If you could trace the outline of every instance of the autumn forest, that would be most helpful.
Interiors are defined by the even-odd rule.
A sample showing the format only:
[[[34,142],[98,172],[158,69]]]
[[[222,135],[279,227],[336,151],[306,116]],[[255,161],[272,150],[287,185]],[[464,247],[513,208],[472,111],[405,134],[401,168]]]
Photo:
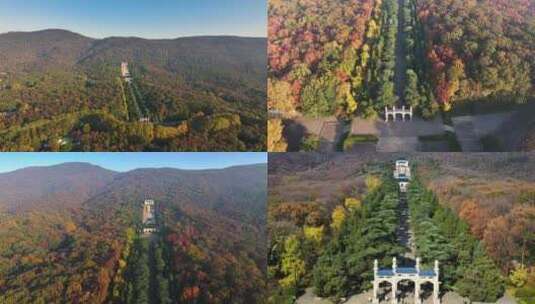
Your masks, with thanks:
[[[269,37],[269,108],[289,113],[296,111],[311,115],[372,115],[386,105],[392,105],[396,100],[394,77],[397,56],[394,52],[397,35],[403,34],[407,65],[405,90],[399,98],[414,106],[419,106],[423,116],[431,116],[440,108],[447,111],[457,103],[470,100],[485,99],[489,101],[506,100],[521,102],[532,98],[534,87],[533,46],[535,2],[527,0],[503,1],[457,1],[413,0],[405,1],[403,7],[399,7],[397,1],[278,1],[274,0],[270,2]],[[399,9],[403,14],[403,25],[401,33],[397,28]]]
[[[293,124],[302,124],[310,136],[321,136],[302,120],[331,121],[333,116],[344,125],[353,123],[351,132],[363,139],[367,128],[354,122],[361,120],[375,121],[389,118],[384,107],[412,107],[415,117],[430,121],[440,120],[444,126],[454,128],[461,142],[464,135],[452,121],[453,117],[520,111],[533,112],[535,68],[533,62],[535,58],[535,2],[531,0],[502,1],[498,0],[472,1],[450,0],[339,0],[335,1],[305,0],[284,1],[272,0],[269,4],[268,45],[268,106],[271,115],[268,146],[270,151],[284,151],[293,135],[287,135]],[[532,130],[533,120],[517,118],[502,124],[496,117],[485,117],[487,124],[498,130],[508,127],[523,135],[524,148],[509,148],[506,134],[484,134],[489,138],[479,138],[483,143],[481,150],[494,152],[525,149]],[[304,142],[301,147],[289,150],[309,150]],[[489,144],[490,139],[501,144]],[[463,151],[470,149],[462,145]]]
[[[162,304],[167,303],[260,303],[264,293],[266,255],[264,233],[265,229],[266,165],[241,166],[218,170],[140,169],[122,173],[83,163],[68,163],[49,167],[26,168],[0,176],[0,303],[128,303]],[[143,233],[142,212],[145,199],[155,200],[157,232]]]

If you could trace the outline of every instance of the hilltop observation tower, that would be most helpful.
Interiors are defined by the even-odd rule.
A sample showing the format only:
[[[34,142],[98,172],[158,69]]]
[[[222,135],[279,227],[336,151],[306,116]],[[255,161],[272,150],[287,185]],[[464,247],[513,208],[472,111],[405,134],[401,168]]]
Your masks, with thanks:
[[[380,284],[387,283],[391,286],[391,294],[390,299],[392,304],[398,304],[398,284],[401,282],[406,281],[414,283],[414,290],[415,304],[422,304],[421,293],[421,287],[425,284],[432,284],[433,288],[433,292],[432,296],[433,304],[440,304],[440,299],[439,262],[435,260],[433,269],[421,269],[420,264],[420,258],[417,258],[415,267],[398,267],[396,258],[394,256],[392,263],[392,268],[388,268],[380,269],[377,260],[374,261],[374,280],[372,281],[373,287],[373,295],[372,304],[379,304],[379,292]]]
[[[146,234],[157,232],[155,210],[155,202],[152,200],[146,200],[144,201],[143,210],[143,214],[142,218],[143,226],[143,233]]]
[[[407,192],[409,183],[411,179],[411,169],[409,163],[409,161],[405,159],[400,159],[395,162],[395,168],[393,173],[394,179],[398,180],[399,188],[401,193],[405,193]]]
[[[131,82],[132,78],[130,73],[129,68],[128,62],[122,62],[121,65],[121,77],[127,82]]]

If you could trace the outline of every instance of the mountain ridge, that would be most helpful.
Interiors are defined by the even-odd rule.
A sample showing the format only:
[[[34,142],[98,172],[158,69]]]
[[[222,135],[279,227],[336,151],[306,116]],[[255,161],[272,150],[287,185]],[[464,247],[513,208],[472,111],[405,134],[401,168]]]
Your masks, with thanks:
[[[171,39],[154,39],[132,36],[128,37],[118,36],[114,36],[102,38],[92,38],[72,31],[60,29],[48,29],[37,31],[17,31],[0,33],[0,50],[4,58],[4,62],[0,61],[0,67],[5,66],[9,66],[9,59],[13,57],[17,58],[21,55],[20,50],[25,50],[22,54],[33,55],[36,60],[54,59],[51,53],[61,51],[67,51],[70,66],[75,66],[84,62],[98,47],[104,47],[101,51],[118,48],[124,52],[127,47],[141,47],[137,44],[144,44],[143,47],[152,47],[160,49],[162,51],[168,51],[181,46],[185,43],[226,43],[230,42],[237,43],[267,43],[267,38],[261,37],[244,37],[228,35],[215,36],[217,35],[179,37]],[[21,59],[20,62],[27,63],[32,60]]]
[[[142,200],[147,196],[152,196],[163,201],[171,192],[183,205],[193,204],[199,207],[219,211],[236,219],[245,214],[241,208],[253,208],[255,218],[260,219],[262,206],[250,205],[250,199],[263,199],[263,195],[255,189],[265,188],[266,181],[267,164],[256,164],[232,166],[226,168],[194,170],[170,168],[142,168],[121,172],[111,170],[85,162],[68,162],[49,166],[28,167],[5,173],[0,173],[0,209],[16,212],[62,207],[77,208],[90,205],[98,197],[111,193],[114,198],[118,195],[123,198],[118,202],[129,201],[130,197],[135,196],[137,200]],[[99,199],[97,203],[109,200]]]
[[[146,40],[174,40],[186,38],[200,38],[207,37],[205,38],[226,37],[260,39],[268,39],[264,36],[246,36],[227,34],[217,34],[195,35],[191,35],[181,36],[166,38],[152,38],[137,36],[126,36],[114,35],[102,37],[92,37],[88,35],[70,30],[61,28],[46,28],[48,29],[30,30],[15,30],[11,31],[1,32],[0,35],[11,34],[18,34],[41,33],[62,33],[75,34],[75,35],[94,40],[103,40],[113,38],[136,38]]]
[[[74,166],[80,165],[81,166],[88,165],[88,167],[94,167],[116,173],[125,173],[134,171],[139,170],[166,170],[189,171],[196,171],[200,172],[207,171],[218,171],[236,168],[253,167],[258,167],[267,168],[267,163],[256,163],[240,165],[233,165],[226,167],[218,168],[196,169],[187,169],[171,167],[142,167],[129,170],[125,171],[120,171],[111,169],[98,165],[93,164],[90,162],[85,162],[81,161],[79,162],[66,162],[50,165],[38,165],[25,167],[3,172],[0,172],[0,176],[6,174],[13,173],[19,171],[30,169],[55,168],[55,167]]]

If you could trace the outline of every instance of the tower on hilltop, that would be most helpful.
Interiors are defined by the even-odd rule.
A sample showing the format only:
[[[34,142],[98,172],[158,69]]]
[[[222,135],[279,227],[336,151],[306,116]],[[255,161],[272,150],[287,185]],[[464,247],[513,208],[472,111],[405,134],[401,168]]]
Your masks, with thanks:
[[[143,216],[143,223],[146,224],[151,223],[149,222],[154,222],[155,214],[155,204],[153,200],[146,200],[144,201]]]
[[[121,65],[121,76],[128,82],[132,81],[131,80],[131,74],[130,74],[128,62],[122,62]]]

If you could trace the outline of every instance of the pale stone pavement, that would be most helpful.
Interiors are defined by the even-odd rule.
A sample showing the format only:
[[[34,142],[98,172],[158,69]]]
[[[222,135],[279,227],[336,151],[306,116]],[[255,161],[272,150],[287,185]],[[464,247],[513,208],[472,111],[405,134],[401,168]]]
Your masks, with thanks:
[[[422,146],[419,140],[419,136],[425,136],[440,135],[444,134],[447,130],[440,117],[430,120],[425,120],[421,118],[415,117],[410,121],[406,121],[386,122],[380,119],[370,120],[359,118],[353,119],[351,126],[351,134],[358,135],[364,135],[371,134],[378,137],[379,141],[376,147],[376,152],[416,152],[422,150]]]
[[[312,288],[308,288],[303,296],[300,297],[296,302],[296,304],[337,304],[332,301],[315,296]],[[340,304],[371,304],[372,291],[370,290],[360,294],[354,295],[340,302]],[[461,297],[460,295],[454,292],[446,292],[441,299],[441,304],[466,304],[471,303],[469,299]],[[498,300],[495,304],[514,304],[518,303],[511,297],[507,295]],[[414,304],[414,293],[407,293],[404,298],[400,299],[399,303]],[[422,304],[432,304],[432,297],[430,296],[422,300]],[[391,301],[382,301],[379,303],[389,304]],[[478,302],[472,302],[472,304],[483,304]]]

